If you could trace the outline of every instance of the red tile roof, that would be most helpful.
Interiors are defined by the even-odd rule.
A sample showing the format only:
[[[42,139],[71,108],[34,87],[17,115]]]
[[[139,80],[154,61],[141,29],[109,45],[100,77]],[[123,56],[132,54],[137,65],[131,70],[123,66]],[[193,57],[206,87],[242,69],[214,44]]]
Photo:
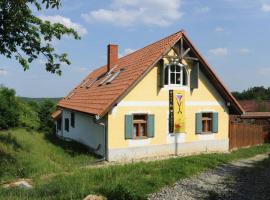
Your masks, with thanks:
[[[58,109],[60,110],[56,110],[53,114],[52,112],[52,115],[51,115],[53,119],[58,119],[62,114],[62,110]]]
[[[121,98],[137,84],[152,68],[180,39],[182,37],[186,38],[184,32],[180,31],[176,33],[156,42],[119,59],[118,64],[113,70],[115,72],[123,68],[125,68],[118,77],[109,84],[100,86],[100,84],[104,79],[103,75],[107,72],[107,67],[106,65],[97,69],[88,75],[80,85],[70,92],[70,94],[59,102],[58,106],[69,109],[100,116],[104,116],[117,102]],[[224,86],[221,86],[226,94],[226,98],[229,98],[229,101],[233,103],[237,111],[241,113],[242,109]],[[207,64],[207,67],[211,74],[209,75],[216,77],[216,76]],[[218,85],[223,85],[217,77],[216,80]],[[88,88],[84,87],[88,85],[90,86]],[[214,85],[216,85],[215,81]]]
[[[246,112],[270,112],[270,101],[265,101],[249,100],[239,100],[239,102],[243,108]]]

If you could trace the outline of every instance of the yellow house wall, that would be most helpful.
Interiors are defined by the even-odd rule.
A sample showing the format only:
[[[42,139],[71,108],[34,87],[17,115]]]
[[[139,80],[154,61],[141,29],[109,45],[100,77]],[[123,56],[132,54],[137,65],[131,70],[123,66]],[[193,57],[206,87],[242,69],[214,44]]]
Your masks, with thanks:
[[[130,147],[130,140],[125,140],[125,115],[135,113],[150,113],[155,115],[155,137],[147,141],[147,145],[158,145],[167,144],[168,142],[169,129],[168,124],[169,108],[168,104],[169,98],[169,89],[165,88],[160,89],[158,86],[158,66],[155,66],[147,75],[144,79],[139,82],[119,103],[118,106],[114,107],[108,115],[108,147],[109,149]],[[228,139],[228,127],[229,117],[228,110],[222,98],[213,86],[210,84],[205,75],[200,72],[199,77],[199,85],[198,89],[190,90],[189,87],[179,88],[185,91],[185,133],[182,134],[184,138],[184,143],[196,142],[210,138],[212,140],[217,140]],[[195,134],[195,113],[204,111],[218,112],[218,133],[206,135],[207,136]],[[188,67],[189,74],[191,69],[189,65]],[[169,54],[173,54],[172,50]],[[169,62],[166,59],[165,62]]]

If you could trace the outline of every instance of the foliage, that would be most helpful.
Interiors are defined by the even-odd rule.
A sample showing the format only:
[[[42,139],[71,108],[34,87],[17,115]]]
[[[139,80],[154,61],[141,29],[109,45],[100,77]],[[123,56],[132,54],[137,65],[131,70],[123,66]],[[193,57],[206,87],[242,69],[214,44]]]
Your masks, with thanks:
[[[32,9],[36,9],[38,11],[42,11],[42,5],[45,5],[45,9],[53,8],[57,8],[61,7],[60,0],[41,0],[43,1],[35,0],[0,0],[0,53],[8,58],[15,57],[25,70],[29,69],[29,65],[41,55],[46,59],[46,70],[52,73],[56,73],[61,75],[61,65],[66,64],[70,64],[66,53],[58,54],[52,44],[52,40],[56,39],[60,40],[64,34],[72,36],[76,39],[80,39],[80,37],[76,31],[59,23],[52,24],[48,21],[43,21],[32,13]]]
[[[40,120],[37,112],[39,108],[34,106],[39,106],[31,103],[25,103],[21,102],[19,103],[20,115],[19,119],[20,123],[20,126],[25,127],[26,127],[37,130],[40,126]]]
[[[59,146],[46,141],[42,134],[34,133],[30,134],[22,130],[16,130],[11,132],[11,136],[21,147],[16,151],[12,151],[11,155],[15,160],[13,165],[8,165],[15,169],[21,169],[21,171],[12,171],[16,174],[24,174],[24,178],[32,177],[34,182],[34,190],[29,190],[11,189],[7,190],[0,187],[0,193],[4,199],[74,199],[81,199],[90,194],[100,194],[106,196],[109,200],[120,199],[146,199],[148,194],[152,193],[167,185],[171,185],[181,179],[194,175],[203,171],[234,160],[244,158],[251,157],[255,155],[269,152],[270,148],[268,144],[251,148],[238,150],[231,153],[206,154],[174,158],[163,160],[148,162],[133,163],[118,165],[100,167],[84,168],[85,164],[89,163],[93,158],[84,154],[79,154],[71,155]],[[0,177],[3,180],[9,180],[15,178],[13,173],[7,170],[0,165],[0,171],[5,171],[5,176]],[[7,131],[1,134],[8,135]],[[18,163],[24,163],[23,166]]]
[[[266,100],[270,100],[270,87],[266,88],[262,86],[258,87],[252,87],[248,89],[241,92],[232,92],[232,93],[236,99],[241,100],[260,100],[258,101]]]
[[[54,111],[55,111],[56,107],[55,103],[54,102],[49,100],[45,100],[39,105],[39,109],[38,114],[41,124],[40,122],[40,130],[48,132],[52,132],[52,130],[54,126],[54,122],[51,116]]]
[[[19,105],[17,100],[15,96],[16,93],[15,90],[6,88],[7,87],[1,86],[0,87],[0,129],[6,129],[8,128],[17,126],[19,123]]]

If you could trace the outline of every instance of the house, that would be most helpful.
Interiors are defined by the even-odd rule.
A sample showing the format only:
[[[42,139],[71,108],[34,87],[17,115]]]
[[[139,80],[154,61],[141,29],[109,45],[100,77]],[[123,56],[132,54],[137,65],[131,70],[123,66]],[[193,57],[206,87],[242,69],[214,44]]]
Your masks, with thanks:
[[[176,33],[147,46],[121,58],[118,58],[118,45],[108,45],[108,61],[106,65],[97,69],[91,73],[63,99],[58,104],[58,111],[53,116],[56,121],[57,133],[60,137],[67,138],[78,141],[88,146],[92,151],[110,161],[128,160],[153,156],[164,156],[174,154],[183,154],[210,151],[228,151],[229,115],[234,114],[239,115],[243,113],[242,108],[203,58],[184,31],[180,31]]]

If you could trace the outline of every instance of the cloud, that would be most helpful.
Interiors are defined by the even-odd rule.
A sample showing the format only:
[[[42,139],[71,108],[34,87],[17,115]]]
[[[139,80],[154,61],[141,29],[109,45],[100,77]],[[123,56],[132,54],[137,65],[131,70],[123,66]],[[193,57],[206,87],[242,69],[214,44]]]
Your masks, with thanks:
[[[93,10],[87,13],[82,14],[83,19],[88,22],[98,22],[109,23],[114,25],[123,26],[132,26],[138,24],[151,25],[156,26],[160,26],[162,27],[171,25],[172,23],[181,18],[183,14],[180,10],[182,0],[169,0],[171,1],[163,0],[113,0],[113,3],[111,5],[111,9],[103,9]]]
[[[264,67],[266,68],[261,68],[258,70],[258,74],[262,76],[268,76],[266,77],[270,76],[270,67]]]
[[[261,8],[262,10],[262,11],[266,12],[270,12],[270,4],[268,4],[264,3]]]
[[[8,71],[2,68],[2,70],[0,67],[0,76],[4,76],[8,74]]]
[[[224,56],[228,55],[228,49],[226,48],[216,48],[214,49],[210,49],[209,52],[210,53],[216,56]]]
[[[75,71],[81,73],[88,71],[88,68],[84,67],[77,67],[76,66]]]
[[[207,13],[211,10],[210,7],[206,6],[204,7],[202,7],[195,9],[196,14],[197,13]]]
[[[137,50],[128,48],[124,50],[124,55],[125,55],[135,52]]]
[[[46,21],[50,21],[52,23],[60,23],[64,25],[69,28],[73,28],[75,30],[81,35],[86,35],[87,33],[87,29],[81,25],[77,23],[72,22],[70,18],[64,17],[59,15],[51,16],[46,16],[42,15],[44,16],[40,16],[41,19],[45,21],[46,19]]]
[[[251,50],[247,48],[241,48],[240,50],[239,48],[239,53],[242,54],[247,54],[251,52]]]
[[[216,27],[215,30],[217,32],[224,32],[226,30],[222,27]]]

